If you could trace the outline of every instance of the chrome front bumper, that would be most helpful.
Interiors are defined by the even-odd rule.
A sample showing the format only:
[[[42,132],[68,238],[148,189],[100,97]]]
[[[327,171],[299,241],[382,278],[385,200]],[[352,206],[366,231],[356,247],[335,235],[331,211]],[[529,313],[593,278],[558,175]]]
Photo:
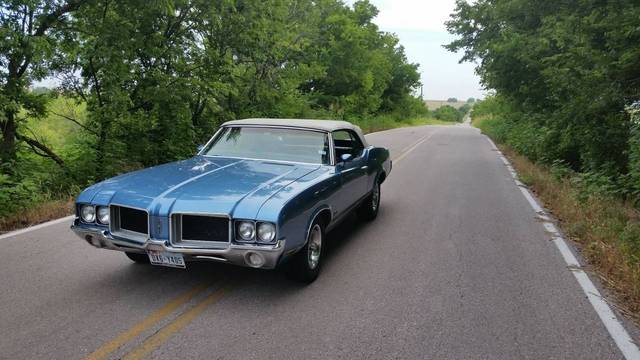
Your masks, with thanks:
[[[148,239],[142,243],[122,238],[113,237],[108,230],[95,227],[79,226],[74,223],[70,227],[79,237],[94,247],[133,253],[145,253],[149,251],[164,251],[182,254],[187,261],[214,261],[243,266],[267,269],[272,269],[277,266],[284,251],[284,240],[279,240],[273,245],[254,245],[250,244],[240,245],[229,243],[223,248],[209,248],[177,247],[164,240]],[[249,258],[253,253],[263,260],[261,264],[252,263]]]

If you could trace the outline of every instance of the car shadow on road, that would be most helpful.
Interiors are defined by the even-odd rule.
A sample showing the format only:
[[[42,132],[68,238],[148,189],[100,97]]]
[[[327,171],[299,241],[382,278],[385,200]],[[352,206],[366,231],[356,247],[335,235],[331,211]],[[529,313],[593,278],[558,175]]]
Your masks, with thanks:
[[[266,286],[282,295],[290,291],[298,291],[306,285],[287,278],[285,273],[286,263],[274,270],[267,270],[255,269],[214,262],[188,262],[186,270],[158,267],[145,264],[126,263],[121,269],[102,278],[99,286],[106,286],[126,291],[125,289],[143,285],[142,287],[167,286],[167,284],[209,283],[214,284],[223,282],[250,288],[257,290]],[[335,258],[366,225],[355,214],[349,216],[326,235],[325,250],[323,258],[323,267],[330,267]]]

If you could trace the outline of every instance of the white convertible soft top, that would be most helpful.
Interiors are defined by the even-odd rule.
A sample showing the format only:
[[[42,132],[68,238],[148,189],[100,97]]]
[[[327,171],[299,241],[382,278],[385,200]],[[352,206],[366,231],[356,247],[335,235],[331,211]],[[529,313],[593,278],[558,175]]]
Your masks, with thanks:
[[[283,119],[261,118],[254,118],[250,119],[235,120],[226,122],[221,126],[232,126],[255,125],[277,126],[303,128],[317,130],[328,131],[328,132],[345,129],[354,131],[360,138],[360,139],[365,146],[368,146],[362,131],[359,127],[349,122],[344,121],[332,120],[299,119]]]

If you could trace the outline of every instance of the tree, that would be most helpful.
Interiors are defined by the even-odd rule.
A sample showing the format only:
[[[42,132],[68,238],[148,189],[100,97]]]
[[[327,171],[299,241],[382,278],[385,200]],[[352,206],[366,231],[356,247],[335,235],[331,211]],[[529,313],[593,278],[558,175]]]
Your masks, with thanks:
[[[440,107],[433,111],[433,115],[436,119],[446,121],[453,121],[457,122],[461,121],[464,114],[459,111],[455,108],[449,105],[445,105]]]
[[[458,99],[454,97],[450,97],[452,98],[448,98],[447,101],[447,102],[451,103],[455,103],[458,102]]]
[[[624,107],[640,98],[640,50],[636,44],[640,41],[640,4],[632,0],[609,2],[586,0],[576,2],[519,0],[480,0],[472,4],[465,1],[457,1],[457,7],[446,27],[458,38],[446,47],[452,51],[464,51],[461,61],[473,61],[479,64],[477,71],[484,86],[495,90],[500,101],[508,103],[509,113],[503,115],[513,139],[535,159],[551,162],[558,160],[568,164],[576,170],[593,172],[615,177],[628,172],[629,137],[630,117]]]
[[[28,91],[29,85],[35,80],[42,79],[54,72],[58,45],[64,38],[66,30],[64,26],[73,12],[77,11],[84,2],[79,0],[59,1],[27,1],[11,0],[0,5],[0,33],[3,40],[0,46],[0,105],[2,109],[0,115],[0,129],[2,133],[0,144],[0,158],[2,162],[2,171],[10,173],[16,158],[18,142],[25,142],[34,153],[51,159],[60,165],[64,164],[63,160],[26,128],[23,114],[33,117],[42,117],[46,112],[46,96]]]

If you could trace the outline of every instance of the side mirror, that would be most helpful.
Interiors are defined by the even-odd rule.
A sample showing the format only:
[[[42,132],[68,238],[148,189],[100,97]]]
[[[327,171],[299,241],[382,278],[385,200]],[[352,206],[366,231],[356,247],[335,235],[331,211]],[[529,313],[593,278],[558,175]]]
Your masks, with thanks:
[[[204,147],[204,145],[199,145],[197,148],[197,153],[200,153],[201,151]]]
[[[353,157],[353,155],[351,154],[342,154],[340,157],[340,158],[342,162],[346,162],[352,159]]]

